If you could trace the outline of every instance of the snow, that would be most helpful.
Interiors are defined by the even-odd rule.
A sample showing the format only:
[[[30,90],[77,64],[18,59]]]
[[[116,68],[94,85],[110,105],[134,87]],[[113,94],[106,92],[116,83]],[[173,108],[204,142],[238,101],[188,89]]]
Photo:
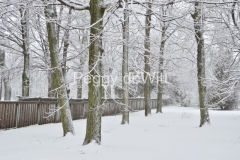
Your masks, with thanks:
[[[68,135],[62,138],[62,133],[61,124],[36,125],[17,129],[12,129],[5,131],[0,131],[0,160],[125,160],[160,160],[226,160],[240,160],[240,110],[230,111],[210,110],[211,124],[199,128],[200,116],[199,109],[195,108],[175,107],[163,107],[163,113],[156,114],[154,109],[151,116],[145,117],[143,111],[135,112],[130,114],[130,125],[120,125],[121,119],[121,115],[115,116],[103,117],[102,122],[102,144],[98,145],[94,143],[86,146],[82,146],[85,134],[86,120],[80,120],[74,121],[76,136]]]

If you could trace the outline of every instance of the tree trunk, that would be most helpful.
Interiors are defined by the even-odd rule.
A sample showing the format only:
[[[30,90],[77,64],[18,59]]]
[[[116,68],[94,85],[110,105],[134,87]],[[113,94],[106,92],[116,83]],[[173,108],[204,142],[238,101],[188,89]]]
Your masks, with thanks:
[[[54,80],[54,76],[55,76],[53,72],[55,72],[55,69],[51,66],[50,66],[51,68],[51,69],[48,75],[49,79],[48,77],[48,82],[50,83],[49,88],[50,90],[49,95],[52,97],[58,98],[58,91],[55,89],[59,88],[57,87],[55,82]],[[61,20],[57,19],[58,16],[56,7],[55,5],[51,8],[51,12],[52,18],[49,19],[54,19],[59,24],[61,24]],[[56,25],[58,26],[55,26],[56,33],[56,40],[57,42],[55,43],[59,45],[60,29],[60,25]],[[63,6],[61,6],[59,13],[59,17],[61,17],[63,9]],[[45,0],[43,1],[54,2],[54,0],[53,0]],[[65,81],[65,76],[64,78],[64,83]],[[51,65],[51,60],[50,61],[50,65]],[[55,25],[55,23],[53,24]],[[68,96],[68,93],[67,94]]]
[[[4,75],[4,71],[2,70],[4,70],[5,62],[5,51],[0,49],[0,68],[1,74],[0,72],[1,76],[0,74],[1,77],[0,82],[0,101],[2,97],[2,88],[3,90],[2,84],[4,77],[3,79]]]
[[[90,37],[89,58],[89,73],[91,77],[90,82],[88,85],[88,114],[87,118],[86,135],[84,140],[83,145],[86,145],[94,141],[98,144],[102,143],[101,142],[101,118],[102,114],[101,109],[102,102],[101,101],[101,84],[97,84],[93,82],[101,82],[100,77],[102,75],[99,75],[101,71],[100,64],[100,57],[102,53],[102,42],[101,38],[103,26],[103,22],[102,20],[104,13],[105,10],[102,5],[104,4],[103,0],[90,0],[90,10],[91,20],[90,24],[92,25],[90,31]]]
[[[10,75],[9,71],[6,71],[3,79],[4,89],[4,100],[11,100],[11,86],[10,84],[9,73]]]
[[[61,108],[60,111],[60,116],[62,124],[63,130],[63,136],[64,136],[69,132],[73,134],[74,134],[74,128],[73,126],[69,103],[67,95],[66,85],[64,79],[62,71],[61,64],[59,60],[59,51],[57,35],[57,27],[55,23],[54,24],[54,20],[56,20],[56,15],[52,13],[54,13],[53,6],[48,4],[45,8],[45,16],[47,19],[46,24],[48,35],[49,49],[50,53],[51,65],[52,70],[53,68],[52,75],[52,81],[54,84],[55,89],[57,92],[57,97]],[[44,1],[46,5],[48,1]]]
[[[104,51],[102,38],[103,36],[103,32],[100,32],[99,38],[100,54],[99,63],[100,71],[99,73],[101,78],[100,79],[100,90],[101,94],[100,92],[101,98],[100,96],[101,100],[101,105],[103,104],[103,100],[101,99],[105,98],[105,89],[103,85],[103,78],[104,72],[103,63],[103,59]],[[103,23],[103,21],[100,22]],[[101,25],[103,25],[102,23]]]
[[[82,91],[83,93],[82,89],[83,91],[82,86],[82,79],[78,79],[77,82],[77,97],[78,99],[82,99],[83,95],[82,97]],[[78,76],[78,78],[79,78],[79,77]]]
[[[52,91],[53,86],[52,85],[52,74],[50,69],[51,67],[50,65],[49,68],[47,72],[48,86],[48,97],[55,97]]]
[[[200,127],[202,127],[206,122],[209,123],[210,123],[209,112],[208,114],[208,109],[205,103],[206,90],[206,86],[204,85],[205,73],[205,58],[204,43],[202,19],[202,7],[200,3],[199,2],[195,2],[195,10],[193,15],[192,13],[192,17],[194,21],[195,39],[196,37],[197,47],[197,66],[198,74],[197,72],[198,84],[199,99],[200,107],[200,117],[201,115],[200,123]]]
[[[69,45],[69,26],[67,26],[65,30],[65,33],[63,39],[64,39],[63,42],[64,40],[63,44],[64,42],[63,47],[63,61],[62,65],[63,75],[66,80],[67,66],[67,56]],[[71,16],[70,18],[72,10],[73,9],[69,8],[69,12],[68,17],[69,15],[68,20],[68,25],[72,24],[71,23]]]
[[[67,26],[65,30],[65,33],[63,39],[64,39],[63,42],[64,40],[63,44],[64,42],[63,47],[63,55],[62,70],[65,82],[67,82],[66,76],[67,72],[67,56],[69,45],[69,26]],[[66,24],[71,25],[71,18],[72,10],[73,9],[69,8],[68,21],[68,23]],[[70,90],[68,86],[66,86],[68,97],[69,99]]]
[[[1,77],[1,89],[0,91],[2,95],[2,88],[4,88],[4,100],[11,100],[11,89],[9,75],[10,74],[8,70],[6,69],[5,56],[5,52],[4,50],[0,50],[0,61]],[[3,86],[5,87],[2,87],[2,83],[3,81]],[[0,99],[1,101],[1,96]]]
[[[152,11],[151,10],[152,5],[151,5],[150,1],[148,1],[146,14],[145,19],[146,17],[145,24],[145,35],[144,46],[145,50],[144,57],[144,61],[145,65],[144,70],[144,92],[145,110],[145,116],[148,116],[148,114],[151,114],[150,97],[150,42],[151,18]]]
[[[111,99],[112,97],[112,84],[110,80],[109,83],[106,87],[106,97],[107,99]],[[108,76],[112,76],[112,71],[114,70],[110,67],[108,72]]]
[[[87,42],[88,42],[87,33],[86,34],[83,30],[83,36],[81,42],[81,50],[83,51],[80,57],[80,65],[79,70],[82,75],[83,73],[83,69],[86,59],[87,55],[87,51],[86,50],[88,49],[86,49],[88,45]],[[82,98],[83,90],[83,83],[82,85],[83,80],[82,79],[78,79],[81,77],[77,77],[77,98],[81,98],[80,99]]]
[[[128,46],[129,38],[129,16],[128,3],[127,5],[128,0],[125,0],[126,3],[124,11],[124,15],[123,30],[123,51],[122,68],[122,86],[123,90],[122,95],[122,120],[121,124],[129,124],[129,113],[128,96],[128,79],[127,81],[128,75],[128,56],[129,50]]]
[[[22,42],[22,52],[24,56],[24,65],[22,77],[22,96],[25,97],[29,97],[30,75],[30,63],[29,46],[30,45],[29,38],[29,9],[27,5],[27,7],[21,6],[20,8],[21,20],[21,24]]]
[[[157,99],[157,104],[156,113],[162,113],[163,100],[162,96],[163,98],[163,72],[164,74],[163,69],[163,61],[164,63],[163,59],[165,46],[166,36],[166,30],[165,23],[163,23],[162,29],[162,33],[160,46],[160,50],[159,65],[158,82],[157,81],[158,86]]]

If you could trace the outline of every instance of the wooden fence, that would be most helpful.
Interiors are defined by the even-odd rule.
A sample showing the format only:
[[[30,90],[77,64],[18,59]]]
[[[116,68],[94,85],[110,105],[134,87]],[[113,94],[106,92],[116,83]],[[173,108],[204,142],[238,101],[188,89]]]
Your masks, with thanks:
[[[30,98],[28,99],[21,99],[18,101],[0,101],[0,129],[17,128],[38,124],[39,125],[50,123],[56,123],[60,122],[60,117],[58,111],[50,117],[49,114],[56,110],[59,106],[58,105],[57,99],[49,98]],[[88,101],[83,99],[69,99],[70,107],[73,121],[74,120],[87,118]],[[121,113],[121,99],[108,99],[104,100],[103,111],[102,115],[105,116],[111,115],[115,115]],[[129,105],[132,111],[143,110],[144,108],[144,99],[129,99]],[[156,99],[152,99],[151,104],[152,108],[156,108],[157,103]],[[48,118],[45,117],[49,116]]]

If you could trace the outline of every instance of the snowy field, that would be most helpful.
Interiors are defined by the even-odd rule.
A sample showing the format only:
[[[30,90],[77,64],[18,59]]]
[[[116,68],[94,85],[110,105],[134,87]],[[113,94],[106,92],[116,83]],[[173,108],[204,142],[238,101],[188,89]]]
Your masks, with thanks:
[[[146,118],[143,111],[130,113],[130,125],[120,125],[121,116],[111,116],[102,118],[102,144],[98,145],[93,143],[86,146],[82,146],[85,134],[85,128],[86,120],[78,120],[74,122],[76,132],[76,136],[68,135],[63,139],[62,134],[61,124],[50,124],[38,126],[38,125],[17,129],[13,129],[5,131],[0,131],[0,160],[240,160],[240,111],[222,111],[210,110],[211,124],[200,128],[198,127],[200,119],[199,114],[199,109],[194,108],[174,107],[163,107],[163,114],[157,114],[152,109],[152,115]]]

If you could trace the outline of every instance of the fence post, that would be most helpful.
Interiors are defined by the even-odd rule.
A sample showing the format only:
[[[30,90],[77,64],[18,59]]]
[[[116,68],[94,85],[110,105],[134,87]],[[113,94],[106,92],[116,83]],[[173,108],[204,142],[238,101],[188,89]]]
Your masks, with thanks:
[[[20,110],[19,106],[19,102],[16,102],[15,111],[15,117],[16,123],[15,121],[16,125],[15,123],[16,128],[18,128],[18,124],[20,115],[19,116],[20,112],[19,110]]]
[[[39,126],[40,124],[40,103],[38,101],[37,106],[37,120],[38,118],[37,123]],[[40,99],[39,100],[40,102]]]

